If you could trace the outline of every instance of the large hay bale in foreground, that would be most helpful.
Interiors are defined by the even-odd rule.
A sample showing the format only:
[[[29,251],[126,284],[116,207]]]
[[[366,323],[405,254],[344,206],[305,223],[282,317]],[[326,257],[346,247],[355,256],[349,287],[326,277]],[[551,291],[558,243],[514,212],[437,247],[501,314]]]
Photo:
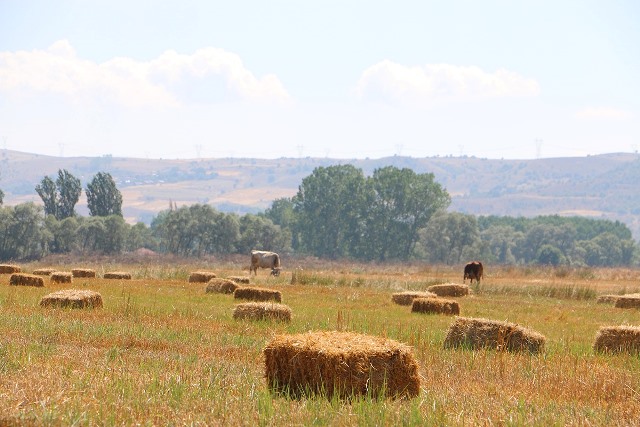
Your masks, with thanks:
[[[42,276],[50,276],[53,272],[57,271],[56,269],[52,268],[41,268],[33,270],[32,274]]]
[[[80,278],[95,278],[96,276],[96,271],[92,269],[84,268],[75,268],[71,270],[73,277]]]
[[[21,271],[21,267],[17,266],[18,265],[4,264],[0,264],[0,274],[7,274],[20,273]]]
[[[412,305],[412,312],[419,313],[435,314],[456,315],[460,315],[460,309],[458,301],[441,298],[414,298]]]
[[[234,299],[243,299],[255,301],[272,301],[281,302],[281,292],[276,290],[258,287],[238,287],[234,292]]]
[[[18,286],[25,286],[44,287],[44,281],[42,277],[37,275],[30,274],[24,273],[13,273],[10,277],[9,285]]]
[[[640,308],[640,295],[636,294],[630,294],[626,295],[619,296],[615,302],[615,308]]]
[[[131,273],[125,272],[106,272],[108,273],[104,273],[103,278],[106,279],[116,279],[127,280],[131,280],[132,277]]]
[[[228,279],[218,278],[212,278],[208,283],[206,289],[206,293],[218,293],[231,294],[240,286],[236,282]]]
[[[442,297],[459,297],[464,296],[469,294],[469,286],[464,284],[446,283],[448,284],[441,284],[429,286],[426,290]]]
[[[518,351],[525,351],[536,353],[543,351],[546,339],[542,334],[513,323],[476,318],[458,317],[449,327],[444,343],[444,348],[468,347],[472,349],[486,348],[499,350]]]
[[[58,271],[54,271],[56,272],[51,273],[50,278],[51,282],[56,284],[63,283],[71,283],[72,281],[72,273],[68,272]]]
[[[249,302],[236,305],[233,312],[233,318],[237,320],[243,319],[252,320],[273,320],[285,322],[291,322],[291,308],[283,304],[268,302]]]
[[[309,332],[300,334],[277,336],[264,348],[266,377],[268,386],[273,392],[286,394],[296,398],[318,394],[343,398],[358,396],[413,397],[419,395],[420,385],[418,366],[409,346],[389,339],[349,332]]]
[[[411,305],[415,298],[428,298],[432,297],[434,298],[438,296],[434,293],[430,292],[418,291],[405,291],[392,294],[392,301],[397,304],[402,305]]]
[[[640,352],[640,327],[632,326],[623,326],[609,326],[601,327],[596,336],[593,347],[595,351],[602,352],[618,353],[623,352],[632,353],[636,353]]]
[[[191,283],[206,283],[213,278],[216,278],[217,276],[215,273],[207,271],[195,271],[197,272],[192,272],[190,273],[188,281]]]
[[[102,296],[98,292],[87,290],[68,289],[55,292],[42,297],[40,302],[40,306],[45,307],[80,308],[99,308],[103,306]]]
[[[228,276],[227,279],[231,280],[237,283],[248,284],[250,283],[250,277],[246,276]]]

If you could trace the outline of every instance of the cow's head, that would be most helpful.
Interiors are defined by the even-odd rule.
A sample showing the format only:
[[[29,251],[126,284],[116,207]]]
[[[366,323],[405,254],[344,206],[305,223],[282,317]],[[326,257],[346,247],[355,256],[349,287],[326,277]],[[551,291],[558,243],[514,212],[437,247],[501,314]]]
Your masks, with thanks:
[[[280,272],[281,268],[279,267],[274,267],[273,269],[272,267],[271,274],[272,276],[276,276],[276,277],[280,275]]]

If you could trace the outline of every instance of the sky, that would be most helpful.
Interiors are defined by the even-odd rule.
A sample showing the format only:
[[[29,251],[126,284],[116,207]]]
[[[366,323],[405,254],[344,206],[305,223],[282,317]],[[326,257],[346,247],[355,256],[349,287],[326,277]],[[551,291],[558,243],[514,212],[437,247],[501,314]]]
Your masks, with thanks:
[[[640,4],[637,0],[450,0],[269,0],[0,0],[0,148],[56,156],[101,156],[179,159],[234,157],[273,158],[287,157],[376,158],[397,155],[417,157],[468,156],[496,159],[523,159],[584,156],[616,152],[637,152],[640,141]]]

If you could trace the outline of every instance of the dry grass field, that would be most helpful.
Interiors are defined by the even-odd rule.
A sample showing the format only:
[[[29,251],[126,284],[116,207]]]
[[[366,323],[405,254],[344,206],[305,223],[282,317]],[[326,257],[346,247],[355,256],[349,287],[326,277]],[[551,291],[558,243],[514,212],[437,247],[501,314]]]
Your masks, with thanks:
[[[636,353],[601,354],[593,351],[594,338],[601,326],[640,325],[640,311],[596,303],[598,295],[640,292],[638,270],[588,270],[487,267],[482,285],[472,285],[470,295],[457,298],[461,316],[511,322],[531,329],[547,337],[542,354],[490,350],[446,349],[442,346],[453,316],[417,313],[392,301],[391,294],[407,290],[421,291],[437,283],[462,283],[462,266],[326,264],[298,259],[295,284],[291,284],[293,265],[276,278],[261,270],[250,285],[279,290],[292,315],[291,322],[233,320],[233,310],[238,302],[229,294],[205,293],[207,283],[188,283],[190,271],[209,270],[222,277],[247,275],[242,259],[212,263],[201,261],[163,261],[156,259],[134,264],[97,261],[84,266],[97,270],[97,278],[74,278],[73,284],[55,284],[45,277],[45,287],[9,286],[9,275],[0,274],[0,425],[417,425],[634,425],[640,420],[640,359]],[[266,384],[263,349],[276,335],[303,333],[309,331],[349,331],[392,339],[410,346],[419,366],[420,394],[412,399],[361,397],[345,400],[314,395],[295,399],[271,393]],[[45,294],[71,288],[100,292],[104,307],[92,309],[42,308],[38,303]],[[131,271],[132,280],[103,280],[106,271]],[[20,265],[27,274],[42,266],[36,263]],[[46,264],[67,271],[71,265],[58,265],[48,259]]]

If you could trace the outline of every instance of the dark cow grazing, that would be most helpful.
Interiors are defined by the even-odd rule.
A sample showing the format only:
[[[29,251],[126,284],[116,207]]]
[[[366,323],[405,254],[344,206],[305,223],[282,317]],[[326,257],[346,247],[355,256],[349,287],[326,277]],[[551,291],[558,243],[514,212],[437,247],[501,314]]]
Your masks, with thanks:
[[[279,276],[281,268],[280,267],[280,259],[278,254],[274,252],[264,251],[259,251],[253,250],[251,252],[251,256],[250,275],[252,270],[257,277],[257,268],[271,268],[271,275],[275,276]]]
[[[473,283],[474,278],[478,284],[483,276],[483,264],[479,261],[472,261],[465,265],[464,269],[463,284],[468,277],[470,279],[470,283]]]

